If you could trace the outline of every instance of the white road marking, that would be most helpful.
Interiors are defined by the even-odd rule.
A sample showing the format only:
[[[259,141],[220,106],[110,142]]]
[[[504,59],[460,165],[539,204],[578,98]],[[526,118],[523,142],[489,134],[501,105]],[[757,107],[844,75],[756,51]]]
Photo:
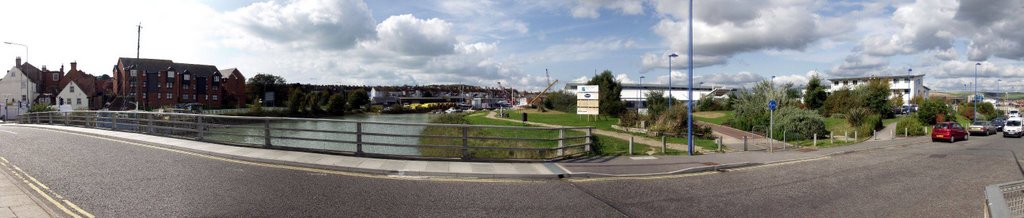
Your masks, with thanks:
[[[12,131],[4,130],[0,130],[0,132],[3,132],[17,135],[18,133]]]

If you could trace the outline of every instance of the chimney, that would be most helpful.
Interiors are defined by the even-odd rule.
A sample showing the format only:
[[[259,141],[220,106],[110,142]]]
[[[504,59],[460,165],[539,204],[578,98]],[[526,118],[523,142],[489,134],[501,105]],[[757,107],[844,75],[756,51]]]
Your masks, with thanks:
[[[22,61],[21,57],[16,57],[16,65],[14,66],[19,67],[22,65]]]
[[[71,68],[69,72],[73,71],[77,71],[77,62],[72,62],[70,63],[71,67]]]

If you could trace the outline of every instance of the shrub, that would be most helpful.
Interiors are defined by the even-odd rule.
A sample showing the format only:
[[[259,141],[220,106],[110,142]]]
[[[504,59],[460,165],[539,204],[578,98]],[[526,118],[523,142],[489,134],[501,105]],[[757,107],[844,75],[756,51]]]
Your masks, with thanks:
[[[687,118],[687,110],[685,105],[680,104],[675,105],[667,111],[663,113],[657,118],[652,127],[651,130],[665,134],[674,135],[679,135],[680,133],[685,131]]]
[[[298,114],[303,108],[303,100],[305,97],[304,93],[300,90],[299,89],[295,89],[293,90],[292,90],[287,103],[288,108],[288,112],[291,114]]]
[[[919,110],[915,115],[919,121],[920,121],[924,124],[933,125],[938,121],[938,116],[947,117],[950,111],[949,107],[943,102],[937,99],[931,99],[927,100],[923,100],[919,106]]]
[[[45,104],[41,104],[37,103],[32,105],[31,106],[28,111],[29,113],[40,112],[44,112],[55,111],[50,106]]]
[[[647,94],[646,100],[647,118],[648,123],[655,123],[662,113],[667,110],[667,105],[669,100],[665,97],[663,91],[652,91]]]
[[[640,117],[636,112],[635,110],[628,110],[624,112],[620,115],[620,116],[618,125],[624,127],[633,127],[638,126],[638,124],[641,118]]]
[[[567,113],[576,113],[576,96],[573,95],[564,91],[560,91],[556,92],[548,93],[543,101],[544,107],[550,109]]]
[[[328,101],[328,112],[334,115],[344,115],[345,111],[346,110],[345,105],[347,101],[345,97],[345,95],[338,93],[331,95]]]
[[[872,114],[865,117],[860,125],[856,125],[857,127],[858,136],[862,137],[865,136],[871,136],[874,132],[876,130],[883,126],[881,120],[882,120],[881,116],[876,114]]]
[[[775,99],[779,109],[787,107],[799,107],[799,99],[789,98],[785,90],[775,87],[767,81],[762,81],[749,90],[745,89],[737,92],[733,107],[734,115],[735,119],[731,121],[732,127],[743,130],[751,130],[752,128],[763,129],[769,127],[769,111],[767,107],[769,99]]]
[[[308,95],[307,96],[307,101],[306,106],[308,107],[307,112],[310,115],[314,115],[312,116],[318,115],[323,113],[323,108],[321,107],[320,100],[321,102],[320,97],[321,95],[317,93],[312,93]]]
[[[841,89],[837,90],[828,95],[821,109],[823,116],[829,117],[835,114],[844,114],[848,112],[849,109],[861,107],[862,103],[862,98],[858,96],[858,93],[846,88]]]
[[[920,120],[915,117],[909,116],[904,116],[906,117],[899,118],[896,125],[897,136],[898,135],[906,130],[909,136],[921,136],[925,135],[924,129],[925,125]]]
[[[348,103],[348,107],[354,109],[360,109],[368,105],[369,105],[370,101],[368,93],[362,89],[358,89],[349,93],[349,96],[347,97]]]
[[[775,121],[775,136],[780,136],[776,138],[781,139],[782,134],[784,131],[787,139],[799,140],[810,139],[816,134],[820,138],[825,136],[829,133],[825,126],[824,118],[812,110],[796,108],[794,107],[787,107],[777,111]]]
[[[869,109],[861,107],[850,109],[845,113],[845,117],[848,123],[852,126],[859,126],[864,123],[865,119],[873,113]]]

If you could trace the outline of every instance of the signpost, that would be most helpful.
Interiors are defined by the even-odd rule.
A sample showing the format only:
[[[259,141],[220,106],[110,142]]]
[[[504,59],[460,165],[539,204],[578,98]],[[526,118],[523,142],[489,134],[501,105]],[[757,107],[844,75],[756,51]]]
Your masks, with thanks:
[[[770,100],[768,103],[768,107],[770,111],[770,126],[768,135],[769,137],[769,152],[772,153],[773,151],[773,125],[774,121],[773,117],[774,111],[777,107],[777,102],[774,100]]]
[[[577,114],[582,115],[599,115],[599,87],[596,85],[582,85],[577,87]]]

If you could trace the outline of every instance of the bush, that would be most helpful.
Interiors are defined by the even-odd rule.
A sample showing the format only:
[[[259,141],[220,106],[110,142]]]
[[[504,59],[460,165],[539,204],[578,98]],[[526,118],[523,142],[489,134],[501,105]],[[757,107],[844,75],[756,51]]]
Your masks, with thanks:
[[[368,93],[362,89],[358,89],[351,92],[347,98],[348,102],[348,107],[352,109],[360,109],[368,105],[369,105],[370,101]]]
[[[859,126],[864,123],[865,119],[873,113],[869,109],[861,107],[850,109],[846,111],[845,117],[848,123],[852,126]]]
[[[896,127],[897,135],[906,131],[909,136],[921,136],[925,135],[924,129],[925,125],[915,116],[904,116],[906,117],[899,118],[897,122]]]
[[[618,125],[624,127],[637,127],[641,119],[639,115],[637,114],[635,110],[626,110],[628,111],[622,113],[620,116]]]
[[[761,130],[766,129],[769,125],[769,111],[767,107],[769,99],[775,99],[779,109],[787,107],[798,107],[800,104],[799,99],[789,98],[785,90],[774,86],[767,81],[762,81],[749,90],[745,89],[737,92],[736,98],[733,102],[734,119],[730,122],[732,127],[743,130],[750,130],[754,128]]]
[[[825,126],[824,118],[812,110],[796,108],[794,107],[787,107],[777,111],[775,121],[775,136],[780,139],[784,131],[787,139],[799,140],[810,139],[816,134],[820,138],[829,134],[829,133]]]
[[[576,113],[576,96],[573,95],[564,91],[560,91],[556,92],[548,93],[543,101],[544,107],[554,110],[566,113]]]
[[[345,95],[338,93],[331,95],[328,101],[328,112],[332,114],[333,115],[344,115],[345,111],[346,110],[345,105],[347,101],[345,97]]]
[[[667,110],[667,105],[669,100],[665,97],[663,91],[652,91],[647,94],[646,100],[647,118],[648,123],[655,123],[662,113]]]
[[[881,120],[882,120],[881,116],[876,114],[872,114],[865,117],[860,125],[856,125],[858,134],[859,137],[870,136],[875,132],[873,131],[879,129],[883,126]]]
[[[918,111],[915,115],[922,124],[933,125],[937,123],[940,115],[944,119],[946,119],[950,111],[949,107],[942,101],[937,99],[931,99],[927,100],[922,100]]]
[[[303,100],[305,97],[304,93],[300,90],[299,89],[295,89],[291,91],[287,104],[289,113],[295,115],[293,114],[298,114],[303,108]]]
[[[672,108],[665,112],[660,116],[650,129],[661,134],[677,136],[684,136],[687,132],[687,109],[685,105],[679,104],[672,107]],[[711,137],[711,128],[693,124],[693,134],[698,137],[707,138]]]
[[[36,103],[31,106],[28,111],[29,113],[40,112],[44,112],[55,111],[49,105]]]
[[[732,110],[727,99],[715,99],[713,95],[705,95],[698,101],[696,107],[697,111],[713,111]]]

